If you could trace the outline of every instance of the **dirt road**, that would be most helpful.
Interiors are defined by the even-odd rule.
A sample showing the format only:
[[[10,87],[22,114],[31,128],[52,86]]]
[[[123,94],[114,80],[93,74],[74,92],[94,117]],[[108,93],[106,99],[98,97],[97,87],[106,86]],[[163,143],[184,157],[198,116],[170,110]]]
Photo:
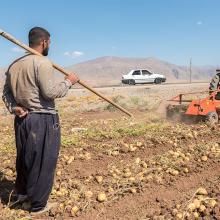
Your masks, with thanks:
[[[137,85],[133,86],[123,85],[122,86],[102,87],[94,88],[98,91],[104,94],[118,94],[133,95],[137,95],[143,93],[145,93],[148,89],[150,93],[155,93],[153,92],[160,93],[164,94],[164,91],[170,91],[176,93],[181,93],[190,91],[194,91],[207,90],[209,85],[209,83],[205,82],[198,82],[194,83],[166,83],[158,85],[153,84]],[[76,90],[73,86],[72,93],[73,93],[80,96],[81,95],[85,95],[90,93],[89,91],[87,94],[87,90],[82,88],[76,88]]]

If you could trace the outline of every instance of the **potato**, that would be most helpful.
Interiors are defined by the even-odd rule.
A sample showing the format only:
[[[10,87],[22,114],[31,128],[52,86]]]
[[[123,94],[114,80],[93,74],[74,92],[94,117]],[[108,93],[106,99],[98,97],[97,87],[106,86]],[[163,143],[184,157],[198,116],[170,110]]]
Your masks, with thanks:
[[[205,162],[208,160],[208,157],[205,155],[201,157],[201,160]]]
[[[59,206],[60,209],[64,209],[64,203],[60,203]]]
[[[86,160],[90,160],[92,158],[90,153],[88,152],[87,151],[84,155],[84,157]]]
[[[2,163],[7,164],[11,162],[12,161],[8,159],[6,160]]]
[[[177,219],[182,219],[183,218],[183,214],[181,213],[177,213],[176,215]]]
[[[63,188],[60,188],[60,192],[65,195],[66,194],[68,194],[68,191],[65,187],[61,187]]]
[[[70,156],[69,160],[68,158],[67,164],[71,164],[75,158],[73,157],[75,156]]]
[[[173,209],[172,211],[172,215],[175,216],[177,215],[178,211],[177,209]]]
[[[95,178],[98,183],[102,183],[103,181],[103,177],[101,176],[96,176]]]
[[[99,202],[103,202],[107,200],[106,194],[102,192],[98,194],[97,199]]]
[[[57,191],[55,195],[60,196],[64,195],[63,194],[61,191]]]
[[[71,215],[73,216],[77,215],[76,214],[79,210],[80,209],[76,206],[73,206],[71,210]]]
[[[174,157],[179,157],[181,155],[177,152],[174,152],[173,156],[174,154]]]
[[[173,150],[169,150],[168,153],[172,155],[174,154],[174,151]]]
[[[179,209],[180,209],[181,205],[180,204],[176,204],[176,208]]]
[[[129,181],[134,182],[135,181],[135,177],[131,177],[130,176]]]
[[[212,208],[215,207],[216,203],[217,204],[216,200],[212,199],[209,201],[209,204]]]
[[[199,210],[200,212],[204,212],[206,209],[206,207],[204,205],[200,205]]]
[[[55,195],[57,191],[54,189],[53,188],[51,194],[54,195]]]
[[[23,216],[26,214],[24,210],[19,210],[18,213],[18,215]],[[23,217],[22,219],[24,219]]]
[[[153,180],[153,177],[150,173],[146,178],[147,181],[149,181]]]
[[[85,198],[89,199],[93,196],[93,192],[91,191],[86,191],[84,195],[85,195]]]
[[[112,176],[114,178],[118,178],[118,175],[115,173],[113,173]]]
[[[130,189],[131,193],[135,194],[137,192],[136,188],[132,188]]]
[[[160,176],[155,176],[155,181],[158,183],[162,183],[163,181],[162,177]]]
[[[170,173],[171,174],[174,176],[178,175],[179,173],[179,171],[177,170],[171,170]]]
[[[194,211],[196,208],[195,204],[194,203],[190,203],[188,206],[188,208],[190,211]]]
[[[184,157],[185,162],[186,161],[189,161],[191,159],[188,157]]]
[[[131,176],[133,174],[131,172],[127,172],[123,174],[123,178],[124,176],[126,178]]]
[[[64,202],[65,206],[72,204],[72,200],[68,199],[70,200],[67,200]]]
[[[65,155],[64,154],[64,158],[67,162],[69,160],[69,156]]]
[[[198,219],[199,217],[199,213],[198,212],[194,212],[193,214],[195,219]]]
[[[199,189],[198,187],[197,194],[200,195],[207,195],[208,194],[206,189],[202,187],[200,187]]]
[[[114,189],[111,187],[109,187],[108,190],[108,192],[114,192]]]
[[[124,171],[124,173],[130,172],[130,169],[129,168],[125,168]]]
[[[8,176],[13,176],[13,172],[10,168],[5,174]]]
[[[58,175],[56,176],[61,176],[61,171],[59,169],[56,174]]]
[[[193,205],[194,204],[196,209],[198,209],[200,207],[201,203],[201,201],[197,199],[194,199],[193,201]]]
[[[138,142],[137,141],[136,146],[139,147],[143,146],[143,143],[142,142]]]
[[[115,169],[115,173],[117,174],[121,174],[121,171],[119,169]]]
[[[137,147],[131,147],[129,148],[130,152],[133,152],[137,150]]]
[[[142,161],[141,164],[142,167],[147,168],[148,166],[146,162]]]
[[[111,155],[114,156],[115,156],[119,155],[119,151],[112,151]]]
[[[141,161],[141,159],[140,158],[136,158],[135,160],[135,164],[139,164]]]
[[[160,172],[163,170],[162,167],[158,167],[157,171]]]

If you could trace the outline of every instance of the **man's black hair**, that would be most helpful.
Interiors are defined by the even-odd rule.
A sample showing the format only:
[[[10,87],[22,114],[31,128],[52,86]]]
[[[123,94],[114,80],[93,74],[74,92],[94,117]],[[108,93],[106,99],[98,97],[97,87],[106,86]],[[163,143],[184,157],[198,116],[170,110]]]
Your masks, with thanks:
[[[43,28],[39,27],[36,27],[32,28],[29,32],[28,39],[29,37],[29,46],[32,47],[38,46],[42,40],[48,40],[50,37],[50,33],[46,30]]]

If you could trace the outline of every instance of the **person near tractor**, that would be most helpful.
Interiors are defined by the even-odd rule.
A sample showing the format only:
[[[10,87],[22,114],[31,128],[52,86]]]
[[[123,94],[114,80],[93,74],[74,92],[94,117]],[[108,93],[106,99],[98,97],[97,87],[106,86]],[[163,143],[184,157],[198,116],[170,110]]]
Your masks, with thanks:
[[[15,115],[14,124],[16,144],[16,171],[17,173],[15,185],[17,196],[17,201],[20,202],[28,201],[30,204],[30,212],[41,213],[48,210],[50,206],[48,199],[52,189],[54,177],[60,146],[60,125],[58,113],[55,106],[55,99],[60,98],[65,96],[72,85],[78,82],[78,77],[73,73],[61,80],[57,80],[54,75],[54,70],[52,64],[47,58],[50,45],[50,33],[42,27],[34,27],[29,32],[29,46],[44,56],[39,56],[31,54],[26,54],[13,62],[6,72],[6,78],[2,98],[9,112]]]

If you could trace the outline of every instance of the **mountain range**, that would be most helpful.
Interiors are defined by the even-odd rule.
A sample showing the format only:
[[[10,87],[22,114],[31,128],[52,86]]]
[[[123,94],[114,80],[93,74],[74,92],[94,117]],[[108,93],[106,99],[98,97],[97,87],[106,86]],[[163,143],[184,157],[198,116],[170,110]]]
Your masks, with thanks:
[[[106,56],[73,65],[65,68],[76,73],[77,73],[80,79],[92,86],[101,86],[118,85],[121,83],[121,79],[122,75],[127,73],[133,69],[147,69],[152,72],[166,75],[167,82],[175,82],[180,81],[189,80],[189,67],[176,65],[165,61],[150,57],[151,58],[134,58],[116,57]],[[192,66],[192,80],[209,80],[215,73],[216,66]],[[0,67],[0,81],[3,81],[4,77],[4,69]],[[61,76],[61,74],[58,75]]]

